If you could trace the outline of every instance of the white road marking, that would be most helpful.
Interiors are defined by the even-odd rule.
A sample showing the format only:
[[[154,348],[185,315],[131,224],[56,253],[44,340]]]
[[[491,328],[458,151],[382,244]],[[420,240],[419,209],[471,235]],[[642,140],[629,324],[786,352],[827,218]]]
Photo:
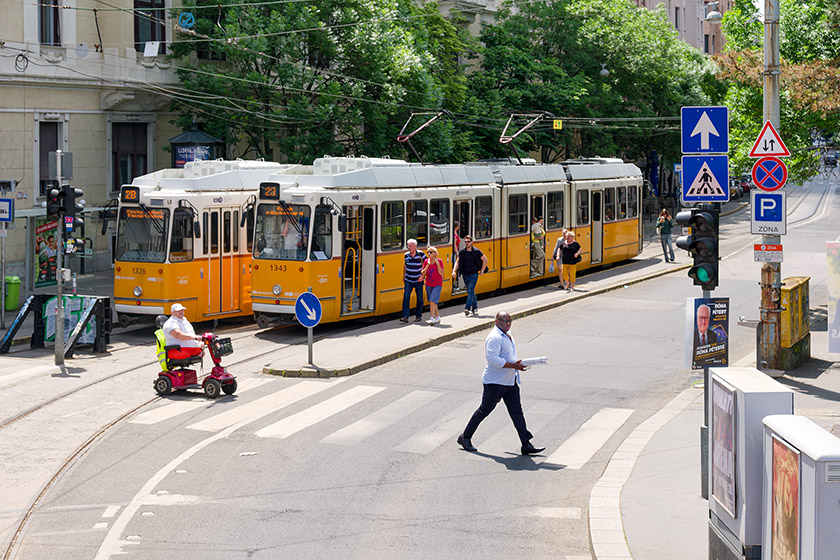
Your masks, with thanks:
[[[114,517],[119,510],[121,506],[108,506],[105,510],[102,515],[102,518],[110,518]]]
[[[36,376],[44,373],[53,370],[57,373],[59,372],[58,366],[51,365],[46,366],[40,366],[0,376],[0,387],[11,385],[23,379]]]
[[[32,537],[42,537],[64,535],[78,534],[104,531],[108,527],[96,527],[89,529],[80,529],[60,531],[42,532],[37,533],[33,533],[28,536]]]
[[[441,395],[442,393],[438,392],[417,390],[411,393],[358,421],[353,423],[323,439],[322,442],[349,446],[356,444],[390,426]]]
[[[518,441],[518,435],[509,418],[503,427],[486,440],[474,437],[472,443],[482,452],[487,452],[492,454],[512,452],[518,453],[522,443]],[[534,435],[569,406],[565,403],[556,403],[548,401],[537,401],[524,411],[528,430]],[[500,402],[492,414],[502,414],[507,416],[507,411],[504,402]],[[537,446],[544,446],[548,443],[536,437],[531,441]],[[476,435],[481,436],[481,426]],[[466,426],[468,418],[463,422]]]
[[[565,466],[566,469],[581,469],[591,458],[624,423],[634,411],[630,409],[621,409],[605,408],[597,412],[588,420],[549,457],[545,462]]]
[[[378,393],[386,388],[360,385],[352,388],[342,393],[293,415],[265,427],[256,432],[256,436],[263,437],[286,438],[306,428],[314,425]]]
[[[244,422],[246,423],[281,409],[334,386],[339,380],[331,382],[304,381],[251,402],[241,405],[188,426],[188,429],[214,432]]]
[[[107,528],[108,524],[107,522],[97,522],[93,527],[93,529],[103,529]]]
[[[464,404],[444,417],[440,423],[435,424],[411,437],[395,448],[396,451],[420,454],[428,454],[449,440],[455,447],[457,436],[461,434],[469,419],[477,407],[479,402],[471,395],[471,401]]]
[[[208,407],[215,402],[208,399],[203,395],[199,395],[196,399],[172,402],[142,413],[134,417],[128,421],[129,423],[149,425],[155,424],[185,413]],[[240,394],[264,385],[273,381],[273,380],[265,378],[250,378],[242,381],[239,385],[236,394]]]

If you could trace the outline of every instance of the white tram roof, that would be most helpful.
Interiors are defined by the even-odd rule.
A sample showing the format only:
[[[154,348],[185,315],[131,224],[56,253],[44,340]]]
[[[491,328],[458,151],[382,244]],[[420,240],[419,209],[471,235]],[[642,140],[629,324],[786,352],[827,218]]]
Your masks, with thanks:
[[[201,190],[256,190],[260,182],[267,180],[270,174],[287,168],[291,168],[296,166],[263,161],[229,160],[188,161],[183,168],[170,168],[157,171],[135,178],[131,185],[138,186],[149,186],[161,189],[190,191]]]

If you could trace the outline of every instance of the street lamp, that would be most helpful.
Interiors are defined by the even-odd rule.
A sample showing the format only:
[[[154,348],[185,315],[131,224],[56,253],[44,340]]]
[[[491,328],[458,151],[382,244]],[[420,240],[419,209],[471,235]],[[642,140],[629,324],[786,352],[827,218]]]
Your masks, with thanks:
[[[605,63],[601,63],[601,70],[599,71],[599,75],[603,77],[606,77],[610,75],[610,71],[606,69],[606,65]]]
[[[722,14],[718,10],[719,2],[715,1],[713,2],[709,2],[706,9],[712,10],[707,12],[706,19],[709,23],[715,24],[719,24],[722,20]]]

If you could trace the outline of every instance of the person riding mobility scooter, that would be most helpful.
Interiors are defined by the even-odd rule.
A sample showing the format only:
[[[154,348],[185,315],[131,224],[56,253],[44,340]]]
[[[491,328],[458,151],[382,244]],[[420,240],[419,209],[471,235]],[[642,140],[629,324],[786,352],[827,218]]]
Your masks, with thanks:
[[[221,363],[221,357],[232,353],[232,346],[230,338],[218,338],[212,333],[208,332],[196,338],[208,349],[214,365],[211,371],[199,385],[196,369],[186,369],[191,364],[202,363],[203,349],[198,355],[184,356],[185,352],[180,345],[167,345],[163,325],[168,319],[165,315],[161,315],[156,318],[156,323],[159,328],[154,332],[157,340],[157,356],[162,369],[154,383],[155,391],[162,396],[168,394],[172,389],[181,390],[196,388],[202,388],[208,398],[217,398],[221,392],[230,395],[236,391],[237,385],[235,377],[228,373]]]

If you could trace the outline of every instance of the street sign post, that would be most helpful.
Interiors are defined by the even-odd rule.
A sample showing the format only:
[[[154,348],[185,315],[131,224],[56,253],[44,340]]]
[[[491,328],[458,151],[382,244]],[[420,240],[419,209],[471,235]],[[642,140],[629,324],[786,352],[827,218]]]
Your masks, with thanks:
[[[749,154],[749,157],[761,158],[768,156],[776,156],[785,157],[790,156],[790,152],[782,140],[770,120],[766,121]]]
[[[755,262],[774,263],[779,263],[783,262],[783,254],[782,245],[778,244],[754,244],[754,258]]]
[[[319,298],[310,291],[301,293],[296,300],[295,305],[295,314],[298,321],[301,325],[307,328],[308,356],[310,365],[313,365],[313,327],[319,323],[322,316],[322,309]]]
[[[687,154],[712,153],[726,154],[729,150],[728,121],[728,106],[713,106],[709,107],[681,107],[681,139],[682,153]]]
[[[771,192],[764,192],[753,190],[751,194],[751,233],[763,235],[786,235],[786,196],[785,191]]]
[[[787,167],[781,159],[770,156],[758,160],[754,165],[752,171],[752,178],[755,185],[760,189],[764,191],[776,191],[785,185],[788,175]]]
[[[682,169],[683,179],[682,200],[686,203],[724,202],[729,201],[728,172],[728,156],[722,155],[705,155],[703,156],[682,156]]]

